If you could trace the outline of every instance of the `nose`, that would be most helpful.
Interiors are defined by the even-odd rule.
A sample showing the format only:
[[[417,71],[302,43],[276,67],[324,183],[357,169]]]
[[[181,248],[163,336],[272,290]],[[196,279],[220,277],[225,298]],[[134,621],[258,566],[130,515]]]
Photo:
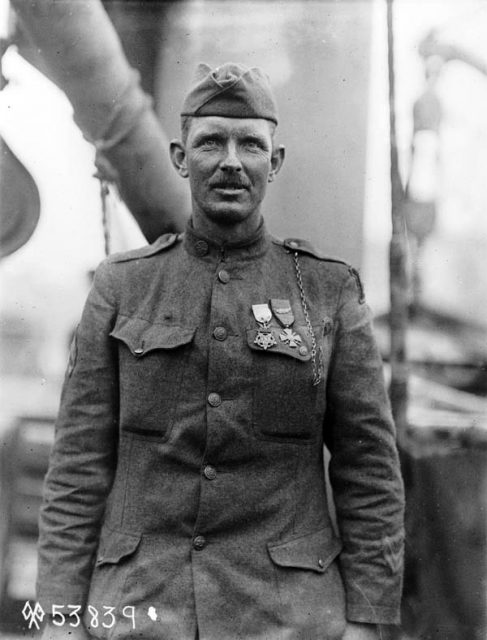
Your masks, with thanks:
[[[234,171],[241,172],[242,166],[238,153],[237,147],[235,143],[232,141],[227,145],[222,159],[220,165],[221,170],[229,172]]]

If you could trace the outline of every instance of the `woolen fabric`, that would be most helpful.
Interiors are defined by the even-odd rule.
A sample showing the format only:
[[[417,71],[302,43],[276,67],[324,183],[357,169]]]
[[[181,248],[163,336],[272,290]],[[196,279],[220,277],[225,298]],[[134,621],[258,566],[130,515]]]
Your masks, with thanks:
[[[115,626],[89,628],[95,638],[194,639],[198,627],[201,640],[318,640],[340,638],[348,621],[391,623],[398,621],[401,586],[403,535],[403,491],[389,405],[382,377],[382,364],[372,335],[370,318],[355,272],[342,262],[319,259],[304,246],[297,251],[307,305],[323,367],[323,380],[313,385],[312,342],[297,280],[294,244],[273,239],[263,227],[245,244],[220,246],[188,229],[183,236],[164,236],[147,248],[110,257],[99,267],[77,333],[64,386],[40,524],[38,598],[47,612],[54,603],[113,608]],[[282,342],[266,351],[254,343],[258,327],[251,305],[288,299],[294,315],[293,330],[301,336],[303,351]],[[324,443],[331,452],[330,476],[339,528],[335,531],[330,518],[323,463]],[[135,607],[136,629],[122,611],[127,605]],[[270,324],[277,337],[282,328],[274,316]],[[150,606],[158,613],[155,621],[146,614]]]
[[[181,111],[181,116],[215,116],[239,118],[260,118],[270,120],[277,125],[278,121],[277,105],[267,75],[258,67],[248,68],[238,63],[226,63],[212,70],[208,65],[200,64],[197,69],[195,81],[193,85],[185,98]]]

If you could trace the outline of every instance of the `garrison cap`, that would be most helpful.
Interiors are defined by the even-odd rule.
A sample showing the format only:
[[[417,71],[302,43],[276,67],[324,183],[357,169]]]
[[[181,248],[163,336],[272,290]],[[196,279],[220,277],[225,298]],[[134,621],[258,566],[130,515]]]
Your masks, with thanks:
[[[213,69],[204,63],[199,64],[196,71],[194,83],[184,101],[180,116],[218,116],[240,118],[261,118],[269,120],[277,124],[277,106],[266,74],[258,67],[248,68],[241,64],[229,62]]]

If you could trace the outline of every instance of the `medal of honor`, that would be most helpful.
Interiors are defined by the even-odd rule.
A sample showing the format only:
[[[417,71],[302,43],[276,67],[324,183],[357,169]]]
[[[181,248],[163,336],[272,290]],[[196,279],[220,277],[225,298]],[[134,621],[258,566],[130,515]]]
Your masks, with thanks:
[[[272,318],[272,312],[267,304],[257,304],[252,306],[252,311],[259,328],[256,336],[253,342],[261,348],[265,350],[274,346],[277,344],[275,339],[269,326],[269,323]]]
[[[290,328],[294,322],[294,317],[289,300],[281,299],[271,299],[270,302],[272,311],[284,329],[279,335],[280,340],[286,344],[291,348],[295,348],[302,343],[302,338]]]

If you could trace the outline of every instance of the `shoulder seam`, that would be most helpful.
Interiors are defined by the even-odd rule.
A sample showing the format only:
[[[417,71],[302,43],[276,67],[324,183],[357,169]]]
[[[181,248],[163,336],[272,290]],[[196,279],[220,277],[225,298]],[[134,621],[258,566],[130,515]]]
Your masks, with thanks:
[[[296,251],[314,257],[319,260],[341,264],[350,267],[351,265],[344,260],[338,257],[325,255],[316,250],[308,241],[296,238],[288,238],[282,241],[278,241],[277,243],[283,246],[289,252]]]
[[[348,269],[350,274],[355,280],[359,295],[358,300],[360,305],[365,303],[365,292],[363,284],[360,276],[359,271],[352,266],[348,264]]]
[[[111,263],[118,263],[141,259],[150,257],[168,249],[181,239],[182,234],[171,233],[167,234],[163,234],[151,244],[130,251],[117,253],[109,256],[107,260]]]
[[[283,241],[277,240],[276,244],[282,245],[288,253],[296,252],[314,257],[319,260],[342,265],[346,267],[350,276],[354,278],[358,292],[358,300],[359,304],[363,304],[365,301],[365,291],[358,270],[345,260],[336,257],[324,255],[315,250],[313,246],[308,241],[295,238],[288,238]]]

